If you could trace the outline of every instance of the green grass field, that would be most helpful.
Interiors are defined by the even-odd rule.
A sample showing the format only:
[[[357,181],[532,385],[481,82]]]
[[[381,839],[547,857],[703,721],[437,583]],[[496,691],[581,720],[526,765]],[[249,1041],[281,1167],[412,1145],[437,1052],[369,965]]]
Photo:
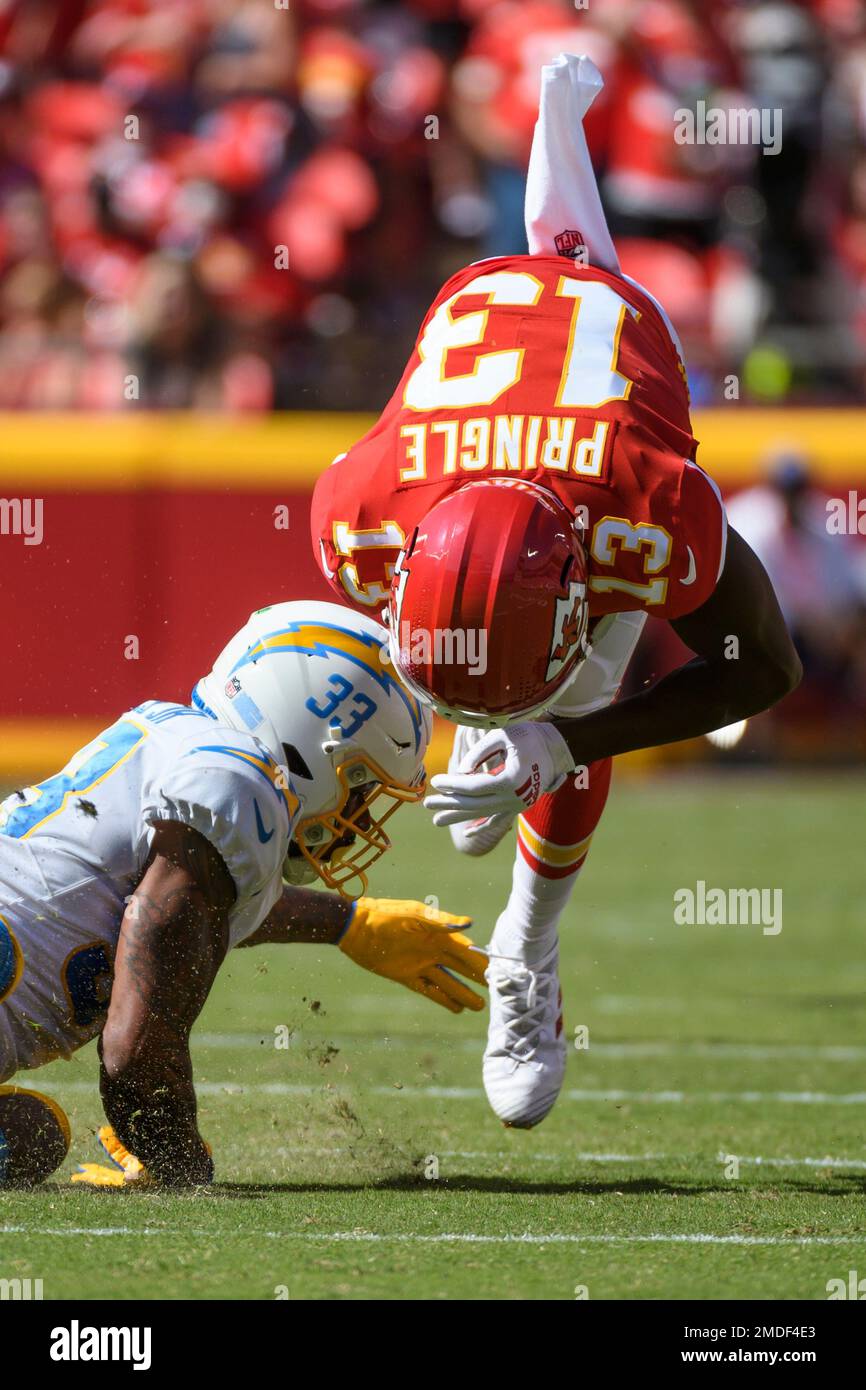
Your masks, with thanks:
[[[59,1179],[30,1194],[0,1193],[0,1277],[43,1278],[45,1298],[178,1298],[305,1299],[573,1299],[582,1285],[591,1299],[825,1299],[827,1280],[866,1272],[866,952],[864,948],[863,781],[758,776],[618,784],[563,928],[565,1028],[589,1027],[589,1048],[571,1051],[566,1088],[555,1111],[533,1132],[506,1131],[488,1111],[479,1081],[486,1016],[451,1015],[358,969],[333,948],[277,947],[236,953],[227,963],[197,1031],[194,1050],[203,1132],[214,1144],[218,1181],[212,1191],[194,1196],[82,1190],[67,1183],[76,1162],[100,1157],[93,1134],[100,1119],[94,1047],[32,1076],[32,1083],[60,1099],[73,1121],[73,1151]],[[475,916],[477,940],[485,943],[510,881],[511,845],[482,862],[460,858],[418,807],[399,817],[396,852],[379,870],[372,889],[384,895],[428,897]],[[784,929],[773,937],[756,926],[676,926],[672,894],[700,879],[712,886],[782,888]],[[275,1028],[292,1029],[290,1048],[275,1050]]]

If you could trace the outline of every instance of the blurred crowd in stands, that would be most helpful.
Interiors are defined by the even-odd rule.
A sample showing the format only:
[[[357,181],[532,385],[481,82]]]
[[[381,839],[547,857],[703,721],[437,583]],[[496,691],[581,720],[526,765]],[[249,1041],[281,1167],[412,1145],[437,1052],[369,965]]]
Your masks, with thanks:
[[[810,458],[794,441],[781,442],[755,462],[755,482],[727,499],[728,523],[748,542],[766,568],[804,668],[801,686],[771,711],[748,723],[723,729],[721,739],[710,738],[722,760],[746,761],[785,757],[827,762],[866,759],[866,545],[843,516],[842,530],[829,519],[831,512],[847,511],[860,500],[856,493],[829,499]],[[628,678],[630,692],[679,665],[690,654],[666,623],[650,623]]]
[[[685,342],[694,402],[721,401],[729,374],[737,374],[740,399],[778,402],[859,400],[866,384],[866,7],[861,0],[587,0],[40,0],[0,0],[0,409],[184,407],[254,412],[271,408],[378,408],[393,389],[430,298],[448,273],[478,256],[523,250],[523,180],[536,110],[540,66],[562,50],[590,53],[607,83],[588,119],[587,132],[624,268],[663,299]],[[675,111],[706,106],[782,109],[783,139],[777,155],[746,144],[677,144]]]

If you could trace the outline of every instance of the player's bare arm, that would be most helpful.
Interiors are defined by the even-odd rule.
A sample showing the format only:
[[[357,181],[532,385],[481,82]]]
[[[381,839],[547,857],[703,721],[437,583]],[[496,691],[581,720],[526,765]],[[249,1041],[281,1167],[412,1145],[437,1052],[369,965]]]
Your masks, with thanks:
[[[286,885],[279,900],[255,932],[238,943],[236,949],[271,944],[337,944],[345,931],[351,914],[352,903],[344,898],[310,889]]]
[[[424,800],[439,827],[503,812],[512,814],[533,804],[543,793],[557,789],[572,768],[630,751],[694,737],[766,710],[798,685],[802,669],[767,573],[742,537],[730,531],[724,569],[712,596],[691,614],[671,621],[674,629],[696,657],[641,692],[579,718],[518,723],[506,730],[495,730],[483,737],[472,750],[474,770],[443,774],[432,779],[433,793]],[[493,776],[482,769],[494,760],[502,766]]]
[[[227,915],[235,889],[218,852],[201,834],[177,823],[158,826],[153,859],[130,904],[121,930],[118,973],[101,1045],[103,1098],[111,1124],[100,1131],[102,1145],[124,1177],[99,1165],[83,1165],[77,1180],[117,1187],[144,1174],[168,1186],[210,1181],[210,1155],[196,1129],[196,1105],[188,1043],[191,1026],[201,1009],[227,948]],[[413,901],[364,899],[354,901],[286,885],[278,902],[254,933],[238,943],[238,947],[272,944],[335,944],[360,966],[414,990],[453,1013],[484,1008],[483,998],[457,978],[458,973],[482,985],[488,956],[459,931],[471,921]]]
[[[694,652],[696,657],[640,693],[577,720],[556,723],[579,764],[637,749],[692,738],[770,708],[798,685],[802,669],[769,579],[757,556],[737,533],[730,530],[725,566],[714,593],[700,608],[670,624],[684,643]]]
[[[190,1031],[206,1000],[228,945],[228,914],[235,897],[235,887],[217,851],[200,833],[177,822],[164,822],[156,826],[150,863],[124,914],[117,950],[113,987],[107,1021],[100,1040],[101,1091],[107,1117],[120,1141],[141,1161],[149,1175],[164,1184],[184,1185],[208,1182],[211,1175],[211,1158],[198,1130],[189,1041]]]
[[[276,943],[335,944],[356,963],[384,977],[403,984],[454,1013],[482,1010],[485,1001],[456,977],[458,973],[477,984],[483,984],[488,957],[460,931],[472,921],[411,900],[361,898],[354,903],[312,890],[286,886],[278,902],[256,932],[238,945],[245,947]]]

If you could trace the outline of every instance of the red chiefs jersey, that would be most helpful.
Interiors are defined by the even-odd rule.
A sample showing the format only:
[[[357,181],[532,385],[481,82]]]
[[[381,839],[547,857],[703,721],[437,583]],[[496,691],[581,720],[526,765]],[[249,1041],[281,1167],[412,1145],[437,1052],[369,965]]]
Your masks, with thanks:
[[[474,479],[512,477],[538,483],[561,498],[583,526],[588,555],[590,616],[635,609],[672,619],[698,608],[713,593],[724,558],[726,516],[717,487],[695,463],[684,370],[663,314],[649,294],[619,276],[553,254],[496,258],[464,268],[447,282],[428,312],[401,382],[375,426],[318,479],[311,516],[313,543],[323,569],[339,597],[371,612],[384,606],[399,549],[430,508],[447,493]]]

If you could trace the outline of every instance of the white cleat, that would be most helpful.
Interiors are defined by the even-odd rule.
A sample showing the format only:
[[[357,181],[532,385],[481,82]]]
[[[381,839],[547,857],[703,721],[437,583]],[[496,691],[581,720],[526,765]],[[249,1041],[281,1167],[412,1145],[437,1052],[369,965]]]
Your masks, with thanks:
[[[515,958],[493,955],[485,975],[489,986],[490,1021],[483,1063],[484,1088],[494,1113],[508,1127],[529,1128],[541,1122],[553,1106],[564,1082],[567,1050],[563,1034],[562,997],[557,973],[558,951],[556,944],[540,963],[531,968]]]
[[[498,814],[473,821],[456,824],[449,827],[453,845],[460,853],[475,857],[483,856],[493,850],[511,830],[515,817],[508,814]],[[489,730],[459,724],[456,729],[448,766],[449,772],[455,772],[464,758]]]

